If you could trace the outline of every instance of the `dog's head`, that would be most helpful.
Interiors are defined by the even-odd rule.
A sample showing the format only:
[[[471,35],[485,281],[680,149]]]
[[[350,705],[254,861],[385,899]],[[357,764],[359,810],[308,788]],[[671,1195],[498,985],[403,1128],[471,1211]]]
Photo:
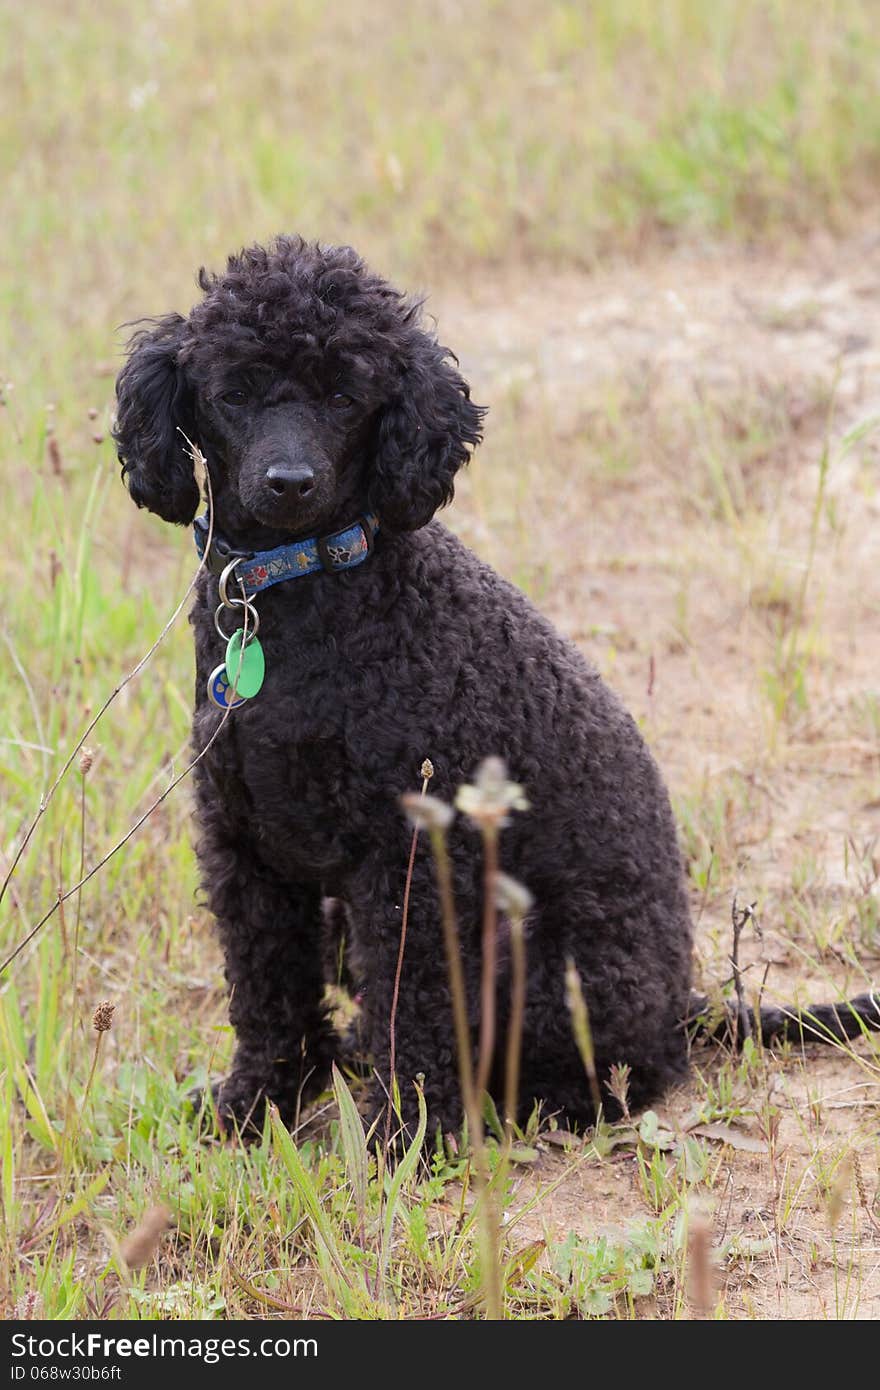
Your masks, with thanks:
[[[418,306],[369,271],[351,248],[326,248],[283,237],[269,248],[253,247],[230,258],[224,275],[199,274],[204,296],[186,318],[171,314],[136,332],[118,382],[115,438],[125,478],[134,501],[173,523],[191,523],[200,501],[186,439],[198,444],[207,459],[215,501],[227,529],[251,534],[255,527],[294,534],[326,531],[363,511],[374,511],[387,531],[417,530],[452,497],[455,475],[481,437],[482,409],[471,402],[468,388],[450,355],[422,325]]]

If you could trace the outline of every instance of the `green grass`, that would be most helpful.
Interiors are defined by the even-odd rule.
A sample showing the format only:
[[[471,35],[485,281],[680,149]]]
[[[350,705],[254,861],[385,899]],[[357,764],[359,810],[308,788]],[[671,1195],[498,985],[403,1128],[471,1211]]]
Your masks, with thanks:
[[[158,635],[193,572],[189,541],[129,506],[108,435],[122,320],[191,303],[193,268],[281,229],[353,243],[408,284],[474,284],[486,274],[530,276],[705,237],[782,244],[820,228],[853,226],[879,172],[880,125],[874,87],[880,45],[869,0],[556,4],[419,5],[159,3],[4,5],[0,84],[4,235],[0,272],[0,477],[3,483],[0,870],[88,720]],[[276,1125],[251,1149],[199,1142],[184,1097],[227,1064],[231,1048],[219,954],[198,897],[185,783],[82,891],[63,905],[0,983],[0,1317],[30,1299],[47,1316],[475,1316],[479,1309],[479,1241],[465,1156],[424,1146],[393,1192],[345,1123],[345,1091],[294,1147]],[[822,564],[805,597],[771,536],[802,558],[831,525],[827,510],[789,518],[788,489],[824,413],[829,383],[819,384],[804,431],[773,391],[664,402],[627,380],[607,382],[571,432],[555,429],[553,405],[522,385],[498,391],[482,460],[463,484],[455,524],[542,603],[585,575],[556,548],[556,522],[525,510],[551,476],[573,534],[590,536],[590,563],[610,581],[647,569],[657,604],[676,594],[659,666],[712,661],[699,596],[708,587],[746,614],[736,661],[767,729],[760,752],[726,774],[688,773],[678,803],[708,977],[724,979],[728,899],[769,816],[763,783],[790,788],[788,757],[823,690]],[[505,1224],[501,1274],[510,1317],[679,1316],[688,1312],[688,1224],[703,1202],[723,1209],[728,1171],[715,1142],[647,1120],[570,1145],[536,1120],[526,1137],[538,1163],[505,1172],[495,1145],[489,1155]],[[0,956],[129,828],[187,762],[193,667],[190,632],[183,618],[89,738],[95,761],[85,775],[76,763],[42,818],[0,911]],[[877,955],[876,854],[869,840],[852,832],[843,891],[827,894],[812,840],[764,894],[785,930],[785,950],[816,976],[841,959],[852,978]],[[864,1212],[851,1163],[867,1132],[813,1126],[797,1172],[773,1168],[767,1233],[719,1239],[718,1316],[748,1308],[747,1278],[769,1239],[777,1288],[785,1279],[779,1251],[805,1212],[845,1199]],[[705,1119],[772,1131],[767,1101],[780,1076],[801,1083],[807,1070],[755,1056],[702,1062],[689,1103]],[[603,667],[641,698],[650,640],[576,590],[570,601]],[[865,751],[864,799],[876,796],[877,692],[859,689],[845,707],[845,735]],[[171,1213],[171,1226],[144,1270],[127,1269],[119,1245],[157,1203]],[[612,1187],[608,1213],[585,1204],[558,1233],[554,1197],[579,1181]],[[849,1232],[837,1316],[857,1309],[862,1232]],[[641,707],[642,721],[668,754],[683,743],[671,717]],[[117,1008],[94,1065],[93,1008],[106,998]],[[661,542],[631,530],[633,513],[645,528],[659,514],[675,533]],[[877,1057],[868,1050],[853,1075],[876,1087]],[[875,488],[868,458],[860,476],[867,501]]]
[[[435,279],[441,267],[534,259],[591,265],[598,256],[673,235],[777,239],[840,223],[871,198],[880,163],[880,123],[875,84],[880,42],[870,0],[716,0],[626,0],[592,5],[485,0],[470,6],[320,4],[310,0],[260,0],[249,7],[218,0],[133,0],[126,4],[47,1],[37,6],[6,5],[0,73],[0,154],[7,230],[0,294],[0,360],[41,395],[64,395],[74,367],[114,356],[111,330],[120,320],[185,302],[194,266],[283,229],[354,243],[390,273]]]

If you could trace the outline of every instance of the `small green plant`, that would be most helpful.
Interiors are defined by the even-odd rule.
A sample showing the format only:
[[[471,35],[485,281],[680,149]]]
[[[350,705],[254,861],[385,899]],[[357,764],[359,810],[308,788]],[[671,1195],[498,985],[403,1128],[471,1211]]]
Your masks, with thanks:
[[[670,1270],[668,1221],[662,1219],[631,1226],[625,1238],[619,1239],[603,1236],[587,1240],[571,1231],[564,1241],[550,1251],[550,1271],[547,1282],[555,1281],[560,1304],[557,1316],[566,1317],[574,1310],[583,1318],[615,1316],[630,1317],[635,1315],[637,1302],[654,1294],[658,1283],[666,1278]]]

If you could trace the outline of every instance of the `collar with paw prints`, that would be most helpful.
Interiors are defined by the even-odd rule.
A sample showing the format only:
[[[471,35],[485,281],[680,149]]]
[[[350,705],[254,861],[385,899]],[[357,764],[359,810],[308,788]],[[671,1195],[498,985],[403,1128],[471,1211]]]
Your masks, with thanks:
[[[248,598],[275,584],[323,570],[328,573],[338,573],[362,564],[372,552],[374,537],[379,529],[378,518],[373,514],[366,514],[341,531],[325,536],[295,541],[264,552],[243,551],[235,548],[215,531],[205,565],[211,573],[219,576],[232,559],[240,559],[235,574],[242,583]],[[196,548],[200,558],[204,558],[209,532],[209,521],[206,515],[196,518],[193,528]]]

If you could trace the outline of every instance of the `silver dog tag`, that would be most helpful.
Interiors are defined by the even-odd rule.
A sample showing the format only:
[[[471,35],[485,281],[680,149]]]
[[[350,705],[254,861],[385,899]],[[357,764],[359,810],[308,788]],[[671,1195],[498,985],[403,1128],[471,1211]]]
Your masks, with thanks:
[[[240,695],[233,696],[232,688],[227,676],[225,663],[221,663],[212,672],[207,681],[207,693],[210,700],[221,709],[235,709],[245,703],[247,697]]]

